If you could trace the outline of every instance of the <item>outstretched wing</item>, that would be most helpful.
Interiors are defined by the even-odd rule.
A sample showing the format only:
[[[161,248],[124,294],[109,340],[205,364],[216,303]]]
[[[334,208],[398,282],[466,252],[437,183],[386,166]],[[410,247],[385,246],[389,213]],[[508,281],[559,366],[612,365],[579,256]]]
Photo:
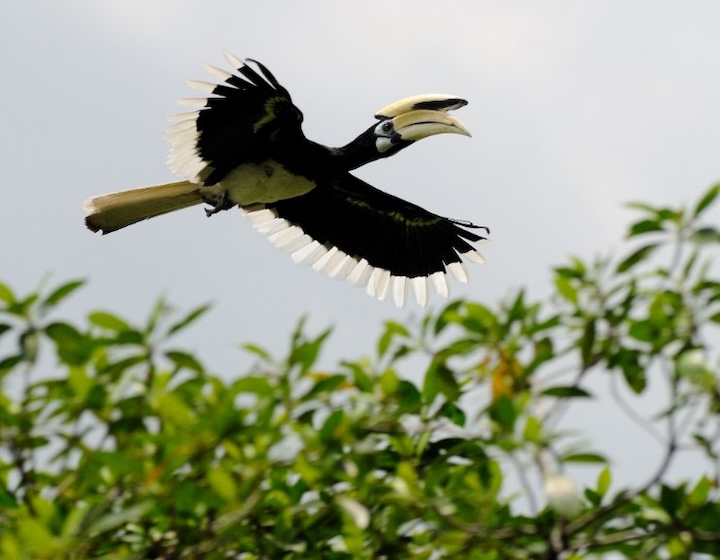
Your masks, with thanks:
[[[207,93],[208,97],[180,100],[180,104],[201,107],[196,111],[179,114],[170,119],[173,124],[168,128],[166,137],[172,145],[168,162],[172,170],[193,182],[209,186],[223,179],[227,173],[245,162],[256,162],[268,156],[272,149],[272,143],[287,134],[294,138],[301,134],[300,127],[303,116],[299,109],[294,105],[288,92],[263,65],[256,61],[247,59],[259,69],[259,73],[242,60],[226,52],[225,56],[240,75],[235,75],[218,68],[205,66],[209,73],[223,81],[218,84],[200,81],[188,81],[189,86]]]
[[[255,228],[267,234],[274,244],[290,253],[295,262],[306,264],[335,278],[345,278],[354,284],[364,286],[370,295],[382,300],[390,293],[396,305],[403,306],[410,285],[418,304],[425,306],[431,285],[440,296],[447,297],[449,293],[448,272],[458,281],[467,283],[468,275],[460,256],[474,262],[484,262],[483,256],[470,244],[486,239],[464,228],[479,228],[470,223],[448,219],[431,213],[418,206],[383,192],[348,173],[301,196],[272,203],[244,208]]]

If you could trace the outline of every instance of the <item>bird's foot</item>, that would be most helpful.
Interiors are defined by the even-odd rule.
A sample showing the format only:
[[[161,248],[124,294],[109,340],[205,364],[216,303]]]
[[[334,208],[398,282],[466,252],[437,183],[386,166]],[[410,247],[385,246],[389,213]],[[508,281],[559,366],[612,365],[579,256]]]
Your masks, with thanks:
[[[204,202],[213,207],[209,209],[207,207],[205,210],[207,216],[209,217],[222,211],[232,208],[237,205],[227,196],[227,191],[224,190],[219,193],[207,194],[203,194],[202,198]]]

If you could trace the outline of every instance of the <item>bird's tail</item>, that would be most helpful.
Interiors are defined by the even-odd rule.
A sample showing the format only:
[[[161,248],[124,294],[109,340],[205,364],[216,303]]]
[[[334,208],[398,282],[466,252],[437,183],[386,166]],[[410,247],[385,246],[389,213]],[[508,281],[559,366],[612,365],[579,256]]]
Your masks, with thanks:
[[[170,212],[203,203],[199,185],[188,181],[181,181],[99,195],[88,199],[82,204],[88,215],[85,221],[88,228],[94,232],[99,231],[105,234],[115,231],[140,221]]]

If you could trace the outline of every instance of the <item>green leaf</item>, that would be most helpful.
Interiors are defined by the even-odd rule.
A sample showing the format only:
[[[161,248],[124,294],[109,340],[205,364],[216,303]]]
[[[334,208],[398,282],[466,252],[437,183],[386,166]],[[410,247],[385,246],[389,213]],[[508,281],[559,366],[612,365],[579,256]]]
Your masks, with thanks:
[[[428,369],[426,373],[423,388],[423,396],[427,402],[431,402],[438,393],[442,393],[448,401],[452,402],[456,401],[460,394],[460,388],[452,371],[441,363],[433,362]]]
[[[83,398],[84,398],[93,385],[93,380],[88,375],[84,369],[79,367],[70,367],[68,374],[68,383],[75,394]]]
[[[369,393],[373,391],[374,387],[374,383],[371,377],[359,363],[347,362],[342,362],[342,366],[350,370],[354,384],[359,391]]]
[[[247,343],[249,344],[243,344],[241,347],[248,352],[260,357],[263,361],[268,362],[272,362],[272,357],[269,352],[257,345]]]
[[[0,323],[0,336],[1,336],[8,331],[12,330],[12,326],[7,324]]]
[[[55,289],[50,295],[41,302],[41,306],[47,309],[50,309],[59,303],[77,289],[85,284],[85,280],[74,280],[76,281],[71,281],[64,284]]]
[[[104,533],[118,528],[129,523],[135,523],[141,520],[145,513],[151,510],[155,505],[154,501],[148,500],[127,506],[119,511],[104,515],[93,521],[92,525],[87,529],[87,534],[92,535]]]
[[[565,300],[574,305],[577,305],[578,301],[578,291],[573,283],[573,279],[563,275],[556,275],[555,282],[555,286],[557,291]]]
[[[157,396],[156,408],[162,419],[169,423],[182,429],[192,427],[197,421],[196,415],[193,411],[179,396],[174,393],[163,393]]]
[[[332,330],[328,329],[315,339],[311,341],[301,341],[297,339],[294,341],[290,356],[288,360],[290,366],[299,365],[302,373],[307,372],[314,364],[325,340],[329,335]]]
[[[557,398],[593,398],[592,394],[581,388],[576,386],[557,386],[546,389],[540,393],[544,396],[549,396]]]
[[[198,307],[190,312],[182,319],[171,326],[168,331],[168,336],[176,333],[190,325],[209,310],[212,304],[205,304]]]
[[[4,489],[0,488],[0,509],[17,509],[19,506],[19,504],[11,493]]]
[[[450,402],[445,402],[440,410],[440,414],[450,420],[455,424],[461,427],[464,427],[466,422],[466,415],[462,409],[455,404]]]
[[[384,356],[394,338],[398,336],[405,338],[410,338],[411,334],[406,327],[401,324],[394,321],[385,321],[385,329],[378,342],[378,354],[380,357]]]
[[[251,393],[263,397],[271,396],[274,391],[271,382],[266,377],[258,376],[245,376],[234,382],[232,386],[235,391],[239,393]]]
[[[93,350],[93,345],[91,341],[71,325],[66,323],[56,322],[45,327],[45,332],[55,343],[59,357],[66,363],[70,365],[83,365],[88,359]]]
[[[526,317],[527,313],[527,308],[525,304],[525,293],[523,289],[520,289],[508,313],[508,323],[510,324],[516,321],[519,321]]]
[[[204,369],[201,364],[192,354],[176,350],[174,351],[166,351],[165,356],[174,364],[177,369],[182,369],[184,368],[195,372],[200,375],[204,374]]]
[[[39,296],[38,294],[32,294],[22,300],[17,300],[13,302],[6,308],[6,312],[26,319],[30,319],[30,312],[34,303],[38,300]]]
[[[4,283],[0,282],[0,300],[4,301],[6,304],[11,305],[16,301],[15,297],[11,289]]]
[[[386,368],[380,376],[378,381],[381,388],[384,394],[389,395],[395,394],[398,389],[399,383],[400,381],[395,370],[392,368]]]
[[[693,217],[697,217],[714,202],[720,192],[720,182],[709,189],[703,196],[697,204],[693,212]]]
[[[161,320],[165,319],[171,311],[171,309],[164,297],[159,297],[153,305],[148,318],[147,324],[144,330],[145,336],[153,334]]]
[[[435,335],[440,334],[448,325],[459,322],[460,320],[459,308],[464,304],[460,301],[454,301],[449,304],[439,313],[434,325],[433,330]]]
[[[553,342],[550,337],[544,337],[535,341],[533,347],[534,355],[531,362],[526,365],[524,369],[524,375],[529,377],[540,365],[554,358],[555,355]]]
[[[305,396],[305,399],[325,393],[332,393],[347,381],[346,376],[341,374],[334,374],[320,379]]]
[[[464,328],[472,333],[476,333],[484,336],[493,330],[498,323],[498,318],[492,311],[485,306],[480,304],[468,302],[461,307],[466,313],[461,317],[460,322]]]
[[[21,353],[16,355],[12,355],[2,359],[0,359],[0,375],[1,375],[11,370],[16,366],[23,361],[23,357]]]
[[[34,363],[37,357],[39,346],[39,339],[38,332],[32,327],[21,334],[20,339],[20,346],[24,361],[31,363]]]
[[[610,470],[606,465],[601,471],[598,477],[597,486],[597,492],[601,498],[606,495],[609,488],[612,480],[612,476]]]
[[[706,226],[697,229],[693,231],[690,237],[690,240],[696,243],[701,244],[720,243],[720,231],[714,227]]]
[[[646,203],[634,201],[632,202],[625,203],[625,207],[636,210],[638,210],[655,215],[658,213],[658,208]]]
[[[616,271],[618,274],[627,272],[628,271],[644,260],[646,260],[653,251],[656,250],[659,245],[656,243],[653,243],[643,246],[636,250],[618,264]]]
[[[88,319],[90,323],[98,327],[115,332],[123,332],[132,330],[129,324],[117,316],[108,312],[96,311],[98,312],[93,312],[88,315]]]
[[[582,279],[585,273],[584,269],[579,271],[577,268],[565,267],[554,267],[555,275],[569,280],[578,279]]]
[[[687,497],[688,504],[692,507],[699,507],[705,504],[707,501],[714,484],[707,476],[703,476],[696,484]]]
[[[641,393],[646,387],[645,371],[640,361],[641,354],[638,350],[622,348],[611,356],[608,362],[609,367],[614,368],[621,368],[627,383],[632,390],[637,394]]]
[[[607,459],[603,456],[599,454],[593,453],[572,453],[561,457],[561,461],[565,463],[569,462],[576,463],[600,463],[604,464],[607,463]]]
[[[400,380],[397,386],[396,394],[399,406],[398,412],[401,414],[414,414],[419,412],[422,406],[422,395],[415,385],[409,381],[405,380]]]
[[[502,395],[489,406],[489,416],[506,431],[512,431],[517,417],[517,411],[511,398],[506,395]]]
[[[661,485],[660,498],[660,504],[663,508],[672,518],[676,517],[682,504],[684,496],[684,492],[682,488],[672,488],[664,484]]]
[[[591,365],[594,355],[594,347],[596,331],[594,319],[591,319],[586,322],[580,345],[582,364],[585,369]]]
[[[217,467],[209,470],[207,474],[207,480],[212,489],[226,502],[233,502],[236,500],[237,492],[237,485],[229,472],[222,468]]]
[[[633,224],[630,229],[628,233],[628,238],[641,235],[647,233],[653,232],[664,231],[661,223],[656,220],[652,219],[645,219],[647,220],[642,220]]]
[[[531,416],[527,418],[524,430],[523,431],[523,439],[526,441],[537,444],[541,443],[542,433],[542,425],[539,419],[534,416]]]
[[[337,431],[342,424],[345,416],[343,409],[335,409],[326,419],[319,431],[320,438],[324,441],[337,440],[338,435]]]

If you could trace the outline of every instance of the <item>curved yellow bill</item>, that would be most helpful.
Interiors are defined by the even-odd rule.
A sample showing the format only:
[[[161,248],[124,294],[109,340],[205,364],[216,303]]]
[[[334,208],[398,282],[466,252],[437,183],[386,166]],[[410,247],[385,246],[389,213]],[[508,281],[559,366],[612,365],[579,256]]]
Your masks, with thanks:
[[[375,117],[379,119],[392,118],[411,111],[422,110],[427,110],[445,112],[458,109],[468,104],[467,100],[448,94],[422,94],[401,99],[383,108],[376,112]]]
[[[392,119],[395,133],[399,135],[402,140],[409,141],[416,141],[432,135],[446,133],[454,133],[471,136],[471,134],[467,127],[458,119],[442,111],[434,110],[415,110],[398,115]]]

